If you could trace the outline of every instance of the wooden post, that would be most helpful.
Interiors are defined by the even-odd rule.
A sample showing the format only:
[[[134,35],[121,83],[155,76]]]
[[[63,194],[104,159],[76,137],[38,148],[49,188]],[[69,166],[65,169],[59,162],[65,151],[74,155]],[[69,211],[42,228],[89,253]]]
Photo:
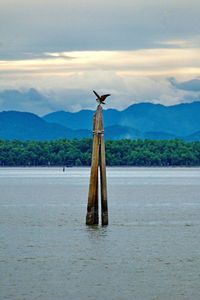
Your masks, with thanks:
[[[98,199],[99,194],[98,183],[99,183],[98,176],[98,167],[100,164],[100,172],[101,194],[101,209],[102,225],[108,225],[108,219],[107,196],[106,173],[105,147],[104,140],[103,120],[102,117],[102,109],[101,105],[98,105],[96,112],[94,115],[93,124],[93,142],[92,159],[89,188],[88,201],[86,221],[86,225],[94,225],[98,224],[99,219],[98,214]]]
[[[104,139],[103,135],[101,135],[101,139],[100,150],[101,153],[100,158],[100,170],[101,188],[101,213],[102,225],[108,225],[108,215],[107,196],[107,189],[106,170],[106,165],[105,152],[105,148]]]

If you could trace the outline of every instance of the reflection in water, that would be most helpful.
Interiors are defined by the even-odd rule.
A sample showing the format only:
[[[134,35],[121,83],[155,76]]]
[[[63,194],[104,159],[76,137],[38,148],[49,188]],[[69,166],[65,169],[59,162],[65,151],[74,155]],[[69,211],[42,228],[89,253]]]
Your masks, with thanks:
[[[107,236],[109,231],[109,227],[108,226],[94,225],[92,226],[86,226],[86,229],[89,239],[94,240],[102,238]]]

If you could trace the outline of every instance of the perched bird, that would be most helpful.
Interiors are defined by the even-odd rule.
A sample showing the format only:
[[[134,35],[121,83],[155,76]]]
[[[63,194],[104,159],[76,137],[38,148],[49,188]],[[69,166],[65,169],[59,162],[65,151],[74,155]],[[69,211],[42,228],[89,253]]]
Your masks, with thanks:
[[[107,94],[100,96],[93,90],[94,93],[97,97],[96,101],[101,104],[105,104],[105,102],[104,102],[109,95],[110,97],[110,94]]]

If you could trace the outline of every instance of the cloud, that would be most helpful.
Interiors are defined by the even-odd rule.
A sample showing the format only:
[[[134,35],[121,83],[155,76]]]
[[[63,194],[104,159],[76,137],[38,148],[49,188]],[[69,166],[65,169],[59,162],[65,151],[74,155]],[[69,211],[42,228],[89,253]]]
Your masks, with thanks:
[[[180,38],[174,39],[164,40],[160,40],[157,42],[155,44],[165,48],[191,48],[200,48],[200,35],[195,35],[195,36],[179,39]]]
[[[112,97],[108,100],[107,107],[122,109],[135,102],[147,101],[169,105],[178,103],[183,101],[188,97],[190,92],[192,98],[193,89],[183,84],[185,82],[194,83],[194,78],[200,76],[200,51],[198,48],[168,49],[159,49],[147,49],[132,51],[85,51],[55,52],[44,54],[40,58],[21,60],[8,60],[0,61],[0,74],[1,90],[10,89],[24,91],[33,87],[38,90],[42,96],[40,105],[36,106],[30,97],[26,95],[30,102],[22,101],[17,100],[18,105],[12,101],[7,107],[4,101],[0,106],[1,110],[7,108],[12,109],[12,105],[15,109],[30,110],[40,114],[55,110],[66,110],[75,111],[85,108],[95,108],[96,103],[91,92],[94,88],[100,93],[111,93]],[[180,83],[173,79],[165,79],[171,77],[179,79]]]
[[[170,0],[166,1],[154,0],[126,0],[122,1],[108,0],[95,1],[91,0],[42,0],[17,0],[0,0],[0,34],[1,38],[0,53],[0,90],[14,90],[19,92],[20,96],[5,101],[5,97],[1,98],[0,109],[10,108],[33,111],[39,113],[45,113],[53,110],[62,109],[75,111],[84,108],[94,108],[96,104],[91,91],[96,88],[99,93],[109,92],[113,95],[109,100],[107,106],[122,109],[134,102],[145,101],[159,102],[168,105],[177,103],[194,96],[194,89],[198,90],[198,82],[194,82],[200,75],[200,37],[199,33],[200,23],[199,13],[200,7],[200,2],[196,0]],[[38,102],[31,98],[29,92],[32,87],[40,94]],[[172,77],[179,81],[169,82],[168,77]]]
[[[134,51],[79,51],[55,53],[48,53],[48,56],[44,59],[43,57],[34,59],[20,60],[4,60],[0,61],[1,74],[5,74],[12,77],[27,76],[37,77],[44,75],[48,77],[55,76],[59,79],[58,77],[78,75],[84,72],[102,71],[103,72],[115,72],[119,75],[136,76],[158,76],[183,75],[187,74],[194,75],[200,75],[200,49],[193,48],[189,49],[146,49]]]
[[[55,53],[47,52],[45,53],[44,54],[44,55],[47,59],[47,57],[60,58],[64,59],[69,60],[75,59],[75,57],[67,55],[66,52],[59,52],[61,53],[57,52],[58,53],[53,52]]]
[[[173,78],[169,78],[169,82],[170,82],[172,86],[178,89],[187,91],[196,92],[200,92],[200,79],[196,78],[197,79],[192,79],[187,81],[179,82],[174,78],[172,77]]]
[[[45,89],[38,91],[33,89],[13,90],[2,91],[0,94],[0,110],[11,110],[30,111],[42,115],[57,110],[74,111],[78,111],[82,109],[95,109],[96,103],[92,90],[95,89],[101,94],[109,92],[111,96],[106,102],[105,109],[109,108],[113,108],[121,110],[134,103],[144,102],[161,103],[165,105],[171,105],[182,102],[191,102],[192,98],[187,98],[188,94],[184,91],[173,88],[169,82],[169,81],[163,78],[145,78],[129,77],[121,78],[112,73],[107,74],[108,78],[105,78],[101,73],[96,75],[96,73],[85,78],[85,80],[79,88],[70,88],[70,84],[67,88]]]
[[[9,110],[26,111],[30,111],[38,114],[42,114],[47,112],[48,111],[53,111],[58,109],[58,106],[57,106],[55,101],[49,97],[46,96],[36,90],[32,88],[33,89],[25,90],[5,90],[0,92],[0,104],[1,110]]]
[[[0,0],[0,36],[4,46],[1,50],[1,57],[5,59],[18,59],[18,57],[25,57],[29,54],[37,55],[38,53],[53,52],[92,50],[129,50],[149,48],[153,48],[157,42],[165,40],[183,40],[197,36],[199,34],[200,20],[199,16],[200,4],[198,0],[169,0],[164,2],[159,0],[126,0],[122,1],[108,0],[95,1],[91,0],[56,0],[45,0],[41,1],[37,0],[19,0],[15,1],[9,0]]]

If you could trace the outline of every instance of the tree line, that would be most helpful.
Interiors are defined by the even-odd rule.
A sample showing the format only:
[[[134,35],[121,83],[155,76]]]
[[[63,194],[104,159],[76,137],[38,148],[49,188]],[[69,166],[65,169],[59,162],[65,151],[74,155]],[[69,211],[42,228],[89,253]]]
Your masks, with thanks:
[[[187,142],[180,140],[161,141],[149,140],[120,140],[116,141],[106,141],[106,160],[108,166],[200,166],[200,142]],[[0,166],[90,166],[91,162],[92,140],[90,139],[72,140],[60,139],[62,140],[46,141],[0,141]]]

